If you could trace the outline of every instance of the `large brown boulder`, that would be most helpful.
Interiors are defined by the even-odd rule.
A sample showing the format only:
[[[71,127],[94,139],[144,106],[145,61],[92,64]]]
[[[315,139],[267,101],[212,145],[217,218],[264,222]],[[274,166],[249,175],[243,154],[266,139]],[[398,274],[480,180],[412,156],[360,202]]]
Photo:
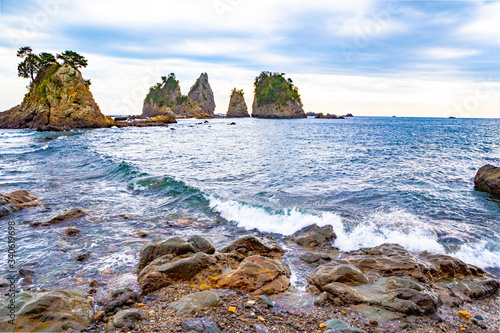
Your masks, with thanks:
[[[333,263],[330,263],[320,266],[315,270],[307,277],[307,281],[312,284],[316,285],[320,289],[324,286],[332,282],[336,282],[343,283],[351,285],[356,285],[365,284],[369,282],[365,275],[357,268],[351,265]]]
[[[11,213],[16,212],[22,209],[36,206],[40,201],[36,197],[32,195],[27,191],[16,191],[6,194],[0,194],[0,218],[8,215]]]
[[[195,83],[191,88],[188,94],[188,97],[198,104],[201,109],[199,113],[207,114],[214,117],[214,111],[216,106],[212,89],[208,81],[208,77],[207,73],[202,73]]]
[[[96,128],[109,127],[113,125],[113,120],[102,114],[89,89],[90,83],[83,79],[81,72],[77,69],[67,64],[62,65],[55,64],[40,71],[32,84],[29,92],[21,104],[0,114],[0,128],[26,128],[51,131],[68,130],[82,128]]]
[[[247,235],[240,238],[226,246],[220,249],[220,252],[225,253],[235,253],[242,258],[252,255],[258,255],[265,256],[273,258],[281,258],[285,251],[272,239],[268,238],[259,238],[251,235]]]
[[[195,253],[196,251],[192,244],[185,241],[181,238],[177,236],[170,238],[166,240],[155,240],[148,243],[142,247],[138,267],[139,272],[150,263],[154,260],[168,254],[180,255],[188,253]]]
[[[240,289],[259,294],[274,294],[287,290],[290,284],[289,278],[291,273],[289,267],[281,261],[256,255],[253,255],[243,260],[238,268],[220,277],[215,286],[216,288],[227,289]]]
[[[476,188],[480,189],[487,192],[495,194],[500,195],[500,168],[490,165],[485,165],[479,169],[475,177],[474,181]]]

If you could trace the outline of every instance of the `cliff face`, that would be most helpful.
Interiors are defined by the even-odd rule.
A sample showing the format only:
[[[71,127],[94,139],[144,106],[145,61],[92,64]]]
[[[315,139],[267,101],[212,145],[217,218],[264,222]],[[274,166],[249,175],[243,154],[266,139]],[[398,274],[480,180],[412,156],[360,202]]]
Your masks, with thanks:
[[[113,124],[113,120],[102,114],[89,89],[90,84],[84,80],[80,71],[69,65],[54,64],[40,71],[32,84],[29,92],[21,104],[7,111],[0,113],[0,128],[27,128],[41,130],[67,130],[79,128],[95,128],[108,127]]]
[[[175,75],[171,73],[168,78],[163,77],[163,83],[160,83],[150,88],[149,92],[144,101],[143,108],[143,116],[150,117],[154,117],[166,114],[171,111],[176,117],[180,118],[197,117],[203,113],[201,108],[196,101],[195,101],[188,96],[182,95],[180,90],[179,81],[175,79]]]
[[[276,73],[262,72],[256,79],[254,84],[255,88],[255,92],[254,101],[252,107],[252,117],[263,118],[306,118],[306,117],[297,87],[295,87],[290,79],[286,80],[283,74]]]
[[[210,85],[208,81],[208,77],[207,73],[202,73],[195,83],[191,88],[188,96],[199,105],[201,109],[201,113],[207,114],[214,117],[215,103],[213,92]]]
[[[231,95],[228,110],[226,116],[227,118],[250,117],[248,112],[248,108],[245,101],[244,96],[243,90],[238,90],[234,88]]]

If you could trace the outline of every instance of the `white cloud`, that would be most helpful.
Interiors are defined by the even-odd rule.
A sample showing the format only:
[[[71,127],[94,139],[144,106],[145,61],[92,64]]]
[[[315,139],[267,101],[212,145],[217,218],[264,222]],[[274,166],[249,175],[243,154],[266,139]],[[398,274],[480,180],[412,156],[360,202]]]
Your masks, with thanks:
[[[438,47],[434,48],[431,48],[420,51],[422,56],[428,58],[442,60],[449,59],[453,59],[465,57],[479,54],[479,50],[451,48]]]
[[[465,36],[475,41],[480,41],[489,45],[493,44],[500,45],[500,3],[497,2],[493,3],[480,3],[476,8],[473,19],[458,30],[458,36]]]

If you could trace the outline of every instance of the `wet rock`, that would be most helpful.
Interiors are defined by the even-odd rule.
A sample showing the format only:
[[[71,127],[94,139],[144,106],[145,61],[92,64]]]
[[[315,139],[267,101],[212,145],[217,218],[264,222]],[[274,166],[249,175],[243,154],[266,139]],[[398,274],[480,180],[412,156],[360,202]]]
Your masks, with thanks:
[[[84,294],[78,291],[62,290],[55,290],[32,293],[21,293],[16,296],[16,307],[17,305],[15,327],[8,323],[7,309],[0,309],[0,331],[4,332],[11,331],[31,332],[42,331],[63,332],[70,328],[77,331],[80,331],[92,324],[93,314],[93,310],[90,302]]]
[[[336,239],[336,236],[331,225],[320,227],[316,224],[312,224],[294,233],[291,237],[292,240],[299,245],[304,247],[313,248],[319,247],[323,248],[330,247],[332,240]]]
[[[426,289],[420,284],[414,281],[409,278],[404,278],[392,277],[386,280],[386,289],[389,290],[399,289],[403,288],[412,289],[419,291],[422,291]]]
[[[138,231],[136,234],[137,237],[143,238],[148,236],[148,233],[143,231]]]
[[[6,279],[4,278],[0,278],[0,287],[5,287],[10,286],[10,282]]]
[[[30,225],[34,227],[39,226],[48,226],[60,223],[64,221],[71,220],[83,217],[87,215],[88,215],[88,211],[80,208],[71,208],[63,213],[54,217],[49,220],[45,222],[32,222]]]
[[[482,269],[468,265],[462,261],[456,258],[442,254],[434,253],[428,251],[424,251],[419,253],[419,257],[424,259],[432,264],[431,273],[434,278],[439,279],[443,279],[454,278],[455,276],[474,275],[476,276],[485,272]]]
[[[324,286],[332,282],[337,282],[344,283],[352,285],[357,285],[364,284],[368,283],[368,280],[364,274],[357,268],[351,265],[338,264],[334,263],[331,263],[320,266],[315,270],[307,277],[307,281],[321,289]]]
[[[479,169],[474,179],[475,187],[484,191],[495,194],[500,195],[500,168],[490,165],[485,165]]]
[[[499,290],[500,285],[500,281],[495,279],[487,278],[479,278],[468,284],[469,290],[465,291],[465,295],[473,299],[479,299],[495,295],[497,295]]]
[[[215,307],[219,304],[220,300],[219,296],[215,293],[210,291],[203,291],[184,296],[179,300],[170,304],[170,306],[177,310],[176,315],[181,316],[188,314],[195,313],[201,310],[206,308]]]
[[[131,300],[135,303],[139,301],[139,299],[138,295],[134,292],[128,292],[121,294],[113,299],[107,304],[103,306],[102,310],[106,313],[108,313],[113,312],[116,308],[121,307],[122,307],[127,304],[128,301]]]
[[[442,302],[436,294],[427,292],[420,292],[413,289],[397,289],[387,294],[381,299],[370,300],[370,304],[380,306],[394,311],[411,315],[430,315],[435,313]]]
[[[216,288],[228,288],[245,290],[257,294],[273,294],[281,292],[289,288],[290,283],[289,279],[290,275],[290,271],[287,265],[278,260],[272,259],[257,255],[253,255],[243,260],[236,270],[230,272],[222,276],[216,283]]]
[[[67,236],[72,237],[76,236],[77,235],[81,232],[81,230],[75,227],[67,227],[62,229]]]
[[[192,244],[185,242],[181,237],[176,236],[170,238],[166,240],[152,241],[143,246],[141,250],[139,262],[138,267],[139,272],[147,265],[155,259],[163,256],[169,254],[180,255],[192,252],[192,253],[196,252]]]
[[[121,288],[115,289],[111,291],[110,290],[110,294],[111,298],[115,298],[120,295],[128,292],[132,292],[132,290],[130,288],[126,287],[125,288]]]
[[[131,324],[133,325],[138,322],[142,322],[144,320],[148,320],[147,316],[140,311],[135,309],[129,309],[125,310],[121,310],[116,313],[108,324],[108,329],[119,328],[126,327]]]
[[[192,318],[184,320],[181,325],[184,330],[188,332],[192,332],[193,331],[199,333],[219,333],[221,332],[217,325],[213,321],[209,316],[204,318]]]
[[[28,276],[24,277],[21,281],[21,285],[24,286],[28,286],[33,284],[34,282],[31,276]]]
[[[326,328],[331,329],[330,330],[326,332],[338,333],[367,333],[363,330],[359,329],[352,326],[348,323],[339,319],[331,319],[325,323],[326,327]]]
[[[75,255],[75,260],[81,262],[88,260],[90,256],[91,252],[92,251],[83,251]]]
[[[340,283],[336,282],[333,282],[323,286],[321,290],[328,292],[329,296],[329,299],[333,300],[337,299],[340,300],[342,304],[354,304],[363,303],[367,301],[365,297],[360,294],[356,289],[345,284]]]
[[[195,236],[191,236],[188,240],[188,242],[192,244],[196,252],[201,252],[209,254],[213,254],[216,250],[214,245],[212,241],[208,238],[204,238],[198,235],[193,235]]]
[[[327,292],[322,292],[314,298],[314,302],[313,300],[314,305],[319,306],[323,306],[327,305],[329,296],[329,293]]]
[[[274,302],[269,299],[269,298],[264,295],[260,295],[259,298],[259,300],[270,308],[274,307],[275,306]]]
[[[227,246],[223,247],[219,251],[223,253],[228,253],[232,252],[237,254],[243,257],[247,257],[251,255],[257,255],[269,257],[274,258],[281,258],[285,251],[272,239],[269,238],[265,239],[258,238],[249,234],[248,236],[244,236],[238,239]]]
[[[15,191],[7,194],[0,194],[0,218],[1,218],[10,214],[18,211],[25,208],[37,206],[40,201],[34,196],[27,191]]]
[[[19,270],[19,274],[24,277],[31,276],[35,274],[35,271],[31,269],[27,268],[22,268],[20,269]]]
[[[325,264],[326,262],[330,262],[332,259],[329,255],[325,254],[310,252],[308,252],[302,255],[298,258],[305,262],[309,264]]]

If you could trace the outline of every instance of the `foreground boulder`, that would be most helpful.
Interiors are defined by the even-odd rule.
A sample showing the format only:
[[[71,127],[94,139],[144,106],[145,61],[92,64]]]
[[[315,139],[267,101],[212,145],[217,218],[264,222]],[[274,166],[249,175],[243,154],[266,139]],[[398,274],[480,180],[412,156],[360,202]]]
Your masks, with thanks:
[[[215,104],[214,95],[210,85],[208,81],[208,77],[207,73],[202,73],[190,90],[187,96],[199,105],[201,114],[206,114],[213,117],[216,105]]]
[[[210,291],[202,291],[198,292],[184,296],[179,300],[170,304],[170,308],[171,307],[177,310],[176,315],[181,316],[188,314],[195,313],[201,310],[206,308],[215,307],[219,304],[220,300],[219,296],[215,293]]]
[[[445,255],[426,251],[416,254],[411,253],[398,244],[383,244],[376,247],[363,249],[347,254],[340,259],[334,260],[315,269],[307,278],[309,290],[318,293],[322,299],[326,298],[337,305],[363,305],[387,310],[407,315],[430,315],[436,313],[441,305],[457,306],[476,298],[497,297],[499,289],[500,282],[478,267],[466,264],[458,259]]]
[[[32,195],[27,191],[16,191],[6,194],[0,194],[0,218],[1,218],[10,214],[18,211],[25,208],[37,206],[40,201],[36,197]]]
[[[248,108],[244,98],[244,93],[242,89],[238,90],[234,88],[231,93],[229,105],[227,113],[225,118],[235,118],[250,117],[248,112]]]
[[[113,120],[102,114],[89,89],[90,82],[83,79],[81,72],[77,69],[67,64],[62,65],[55,63],[48,67],[40,70],[32,84],[29,92],[21,104],[0,114],[0,128],[8,128],[12,129],[27,128],[43,131],[57,131],[84,128],[96,128],[109,127],[113,125]]]
[[[252,117],[263,118],[308,118],[305,114],[298,90],[293,84],[291,79],[286,80],[283,73],[278,73],[262,72],[256,79],[254,84],[255,88],[255,94],[252,109]]]
[[[479,169],[475,177],[474,181],[476,188],[477,188],[490,193],[500,195],[500,168],[490,165],[485,165]]]
[[[290,269],[281,261],[281,257],[284,252],[272,239],[262,239],[252,236],[244,236],[213,254],[209,240],[201,240],[197,237],[187,242],[176,236],[165,241],[147,243],[143,248],[140,259],[138,281],[142,289],[142,294],[146,294],[172,284],[185,282],[206,287],[240,289],[250,291],[256,294],[273,294],[286,290],[289,286]]]
[[[10,319],[8,315],[6,307],[2,306],[0,312],[0,331],[5,332],[15,331],[18,332],[35,332],[39,331],[50,332],[61,332],[66,331],[70,328],[77,331],[81,331],[92,323],[93,317],[93,311],[90,300],[82,293],[78,291],[57,290],[53,291],[42,291],[35,293],[30,293],[22,292],[16,296],[16,308],[17,306],[15,325],[13,326],[8,322]]]

